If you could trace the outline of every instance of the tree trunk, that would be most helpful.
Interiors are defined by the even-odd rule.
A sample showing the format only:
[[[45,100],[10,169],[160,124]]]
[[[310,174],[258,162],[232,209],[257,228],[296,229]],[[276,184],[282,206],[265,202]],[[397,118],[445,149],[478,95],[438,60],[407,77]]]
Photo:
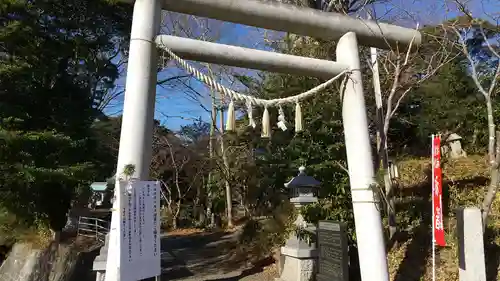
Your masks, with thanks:
[[[387,140],[385,132],[383,131],[381,141],[382,139],[382,145],[380,153],[382,161],[383,173],[384,185],[387,208],[388,221],[389,229],[389,239],[393,238],[397,231],[397,225],[395,207],[395,202],[393,194],[393,186],[391,177],[389,164],[387,152]]]
[[[495,150],[495,125],[494,121],[492,104],[490,96],[486,96],[487,117],[488,123],[489,142],[488,143],[488,153],[489,161],[491,166],[495,165],[495,157],[496,159]]]
[[[224,110],[225,109],[221,108],[220,120],[221,141],[220,139],[221,147],[221,152],[223,160],[224,168],[224,178],[226,193],[226,201],[227,215],[227,219],[228,227],[231,228],[233,227],[232,208],[232,195],[229,180],[228,181],[229,166],[227,157],[225,149],[224,132]]]
[[[395,209],[395,202],[393,194],[393,186],[391,178],[390,179],[389,167],[385,168],[384,169],[384,182],[387,201],[388,218],[389,232],[389,239],[393,239],[393,238],[397,231],[397,225]],[[389,165],[384,165],[387,166]]]
[[[203,202],[202,188],[205,186],[205,179],[206,178],[202,177],[202,183],[201,185],[197,185],[197,190],[195,199],[193,202],[194,208],[194,212],[193,219],[196,220],[196,226],[203,226],[205,222],[206,219],[204,206],[202,202]]]
[[[482,214],[483,228],[486,228],[488,215],[491,209],[491,206],[495,199],[498,188],[498,185],[500,177],[500,173],[498,168],[491,170],[491,181],[486,195],[483,201],[482,208]]]
[[[174,217],[172,219],[172,229],[175,230],[176,230],[178,226],[177,225],[177,219],[178,218]]]
[[[212,211],[212,199],[213,195],[211,190],[213,186],[213,177],[212,172],[214,168],[213,162],[214,160],[214,143],[216,124],[216,114],[217,116],[216,105],[215,92],[211,91],[211,122],[209,144],[209,155],[210,159],[209,163],[210,167],[207,184],[206,186],[207,191],[206,208],[206,218],[210,220],[209,225],[211,227],[215,226],[215,216]]]
[[[181,203],[179,202],[177,202],[176,211],[172,213],[172,229],[177,229],[178,225],[178,219],[180,212],[181,207]]]
[[[389,171],[387,135],[389,126],[388,120],[384,120],[384,114],[382,102],[382,98],[378,65],[377,54],[377,48],[371,48],[371,57],[373,77],[373,83],[376,103],[377,133],[377,148],[376,171],[380,170],[381,162],[383,169],[384,186],[387,202],[382,202],[387,204],[387,210],[389,229],[389,239],[392,239],[397,230],[395,207],[395,203],[392,194],[392,182]]]
[[[500,165],[500,142],[498,141],[500,138],[500,131],[496,131],[496,137],[495,139],[495,135],[491,135],[491,130],[489,130],[490,138],[490,143],[493,138],[494,144],[496,139],[496,151],[490,152],[489,150],[490,162],[491,160],[491,155],[495,155],[494,156],[490,169],[490,184],[488,188],[487,194],[483,200],[482,207],[482,216],[483,228],[486,228],[487,224],[487,219],[493,203],[496,198],[496,195],[500,178],[500,173],[499,169]],[[487,99],[488,116],[490,116],[490,108],[492,117],[491,100]],[[489,128],[495,127],[494,123],[491,126],[490,122],[490,118],[488,117]],[[494,122],[492,119],[491,122]]]

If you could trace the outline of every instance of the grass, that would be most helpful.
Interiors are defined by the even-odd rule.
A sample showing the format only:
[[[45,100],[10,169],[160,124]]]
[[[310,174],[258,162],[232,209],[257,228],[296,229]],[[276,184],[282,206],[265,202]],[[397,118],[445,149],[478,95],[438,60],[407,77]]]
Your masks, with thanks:
[[[40,227],[28,226],[18,219],[17,217],[1,206],[0,207],[0,245],[4,245],[9,247],[17,242],[26,242],[31,244],[37,248],[43,248],[50,244],[52,237],[50,230],[44,227]]]
[[[391,280],[398,281],[410,281],[431,280],[432,269],[431,248],[431,203],[430,199],[431,185],[429,179],[430,160],[426,158],[420,159],[407,159],[399,163],[400,173],[399,185],[396,195],[396,210],[398,214],[398,221],[401,232],[398,236],[396,245],[391,249],[388,256],[390,267]],[[460,207],[480,206],[486,190],[489,176],[487,163],[485,157],[473,155],[466,158],[449,161],[443,165],[443,189],[444,219],[447,247],[438,249],[437,258],[437,280],[450,281],[458,280],[458,247],[456,235],[456,223],[455,210]],[[500,275],[498,271],[500,252],[500,194],[498,194],[492,209],[487,232],[485,234],[485,246],[488,280],[500,280]]]

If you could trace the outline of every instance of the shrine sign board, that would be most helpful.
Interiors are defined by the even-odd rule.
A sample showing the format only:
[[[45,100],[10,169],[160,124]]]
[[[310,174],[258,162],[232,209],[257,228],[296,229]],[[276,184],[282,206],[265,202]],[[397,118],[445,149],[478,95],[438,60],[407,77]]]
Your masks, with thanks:
[[[318,265],[319,271],[316,277],[316,281],[349,281],[349,267],[348,242],[346,228],[345,224],[339,222],[329,221],[320,221],[318,227],[318,238],[319,258]]]
[[[108,250],[108,257],[106,269],[106,280],[135,281],[157,276],[161,274],[160,224],[159,212],[160,208],[160,186],[159,182],[146,181],[118,181],[115,192],[116,200],[113,210],[110,235],[110,244]],[[120,266],[118,266],[118,258]]]

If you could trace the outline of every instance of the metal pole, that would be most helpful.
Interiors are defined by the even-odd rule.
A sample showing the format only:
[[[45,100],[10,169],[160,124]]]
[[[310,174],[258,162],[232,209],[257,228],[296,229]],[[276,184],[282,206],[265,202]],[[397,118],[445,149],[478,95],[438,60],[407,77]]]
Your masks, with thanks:
[[[160,49],[165,46],[184,59],[240,67],[262,70],[267,71],[316,77],[329,79],[348,69],[348,66],[333,61],[290,55],[266,51],[252,49],[185,38],[166,35],[159,35],[155,40]]]
[[[374,176],[373,163],[366,112],[356,34],[350,31],[339,40],[336,52],[338,61],[349,65],[352,71],[346,82],[343,97],[343,107],[342,112],[348,167],[352,196],[356,233],[358,246],[361,277],[363,281],[389,281],[382,222],[378,203],[379,197],[372,187],[375,181]]]
[[[159,0],[141,0],[135,2],[134,6],[127,72],[123,111],[116,177],[117,183],[122,175],[124,166],[129,165],[134,165],[135,171],[130,177],[146,181],[149,177],[149,171],[152,149],[152,139],[156,90],[157,62],[156,46],[154,40],[159,31],[161,20],[161,9]],[[120,281],[120,275],[119,268],[124,269],[121,265],[122,255],[121,234],[120,223],[122,219],[120,211],[123,191],[120,184],[115,184],[115,199],[113,206],[112,218],[108,251],[108,257],[114,257],[107,259],[105,281]]]
[[[413,39],[412,46],[417,47],[421,42],[421,34],[416,30],[374,21],[356,18],[338,13],[329,13],[308,8],[279,3],[274,1],[267,2],[252,0],[237,1],[233,0],[161,0],[163,9],[181,13],[204,17],[269,29],[329,40],[337,40],[348,32],[356,33],[360,45],[385,49],[398,46],[405,49]],[[132,0],[121,0],[127,2]]]

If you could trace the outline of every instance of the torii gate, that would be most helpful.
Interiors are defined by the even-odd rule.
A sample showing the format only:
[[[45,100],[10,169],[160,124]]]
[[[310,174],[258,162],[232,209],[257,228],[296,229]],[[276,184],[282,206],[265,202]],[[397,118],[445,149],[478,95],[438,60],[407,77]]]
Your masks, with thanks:
[[[329,13],[284,4],[247,0],[134,0],[121,0],[125,2],[134,3],[133,17],[120,141],[117,171],[122,171],[127,164],[136,165],[135,173],[132,177],[144,180],[149,180],[149,171],[156,90],[157,58],[155,41],[159,32],[162,9],[176,12],[291,33],[325,39],[337,40],[337,62],[286,55],[163,35],[161,41],[172,50],[185,58],[207,62],[279,72],[313,76],[325,78],[334,76],[347,69],[351,71],[346,82],[342,113],[348,166],[352,196],[361,275],[363,281],[389,281],[384,239],[380,213],[376,205],[378,198],[371,186],[374,182],[373,162],[369,136],[358,49],[358,44],[385,49],[399,45],[399,48],[421,45],[421,34],[415,30],[392,25],[359,19],[336,13]],[[107,277],[108,281],[120,281],[120,278],[112,280]]]

